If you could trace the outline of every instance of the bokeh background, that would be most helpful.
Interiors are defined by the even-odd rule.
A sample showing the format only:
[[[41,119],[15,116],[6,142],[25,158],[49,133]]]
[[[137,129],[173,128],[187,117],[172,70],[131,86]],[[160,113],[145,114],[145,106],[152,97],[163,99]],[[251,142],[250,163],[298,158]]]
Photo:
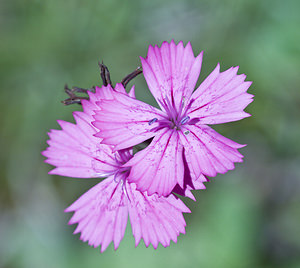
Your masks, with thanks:
[[[231,267],[300,267],[300,87],[300,30],[300,1],[263,0],[241,0],[219,1],[215,0],[189,1],[163,0],[141,1],[116,0],[84,1],[63,1],[15,0],[0,2],[0,110],[0,158],[0,267],[10,268],[61,267],[193,267],[223,268]],[[113,82],[117,82],[140,65],[139,56],[145,56],[149,44],[158,44],[172,39],[191,43],[196,54],[204,50],[204,58],[199,82],[203,80],[220,61],[222,70],[239,65],[239,73],[247,73],[247,80],[254,81],[249,92],[255,95],[255,100],[246,110],[253,116],[244,120],[214,127],[222,134],[240,143],[249,144],[240,151],[245,155],[244,163],[236,165],[236,169],[212,179],[205,191],[196,192],[197,203],[184,199],[193,212],[185,216],[187,223],[186,234],[180,236],[177,244],[172,243],[169,248],[147,249],[142,241],[136,249],[129,224],[119,249],[115,252],[112,245],[102,254],[79,240],[79,235],[72,235],[75,226],[68,226],[67,222],[71,215],[63,213],[64,209],[88,189],[97,183],[97,179],[84,180],[47,175],[51,167],[43,162],[40,152],[46,148],[47,132],[52,128],[58,128],[57,119],[72,121],[72,111],[80,109],[79,105],[65,107],[59,102],[67,97],[63,91],[64,85],[86,87],[101,85],[97,61],[102,60],[109,67]],[[155,104],[148,90],[142,75],[134,80],[137,98]]]

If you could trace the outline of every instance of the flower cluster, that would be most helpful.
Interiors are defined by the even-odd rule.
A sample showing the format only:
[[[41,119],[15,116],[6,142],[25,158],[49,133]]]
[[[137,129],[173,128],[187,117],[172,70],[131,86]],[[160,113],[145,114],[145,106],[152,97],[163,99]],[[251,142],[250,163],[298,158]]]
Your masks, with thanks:
[[[159,109],[135,99],[134,86],[128,94],[121,83],[113,87],[109,84],[95,88],[94,92],[88,91],[88,100],[81,100],[83,112],[74,112],[75,124],[58,120],[62,130],[51,130],[48,143],[49,147],[42,153],[47,158],[46,162],[57,167],[48,173],[64,176],[87,178],[106,178],[83,195],[68,208],[65,212],[75,212],[69,224],[79,223],[74,233],[81,233],[80,238],[95,247],[101,246],[102,253],[113,240],[116,249],[123,237],[129,216],[136,245],[143,239],[147,247],[151,243],[155,249],[160,242],[164,247],[169,246],[172,239],[175,243],[179,234],[184,233],[186,224],[182,214],[191,212],[177,196],[181,195],[194,199],[191,190],[205,189],[204,182],[208,181],[207,177],[214,177],[218,173],[224,173],[234,168],[234,163],[241,162],[243,157],[237,150],[243,146],[219,134],[207,125],[217,124],[239,120],[248,116],[243,110],[252,100],[253,96],[246,92],[252,82],[245,82],[246,75],[237,75],[238,66],[221,73],[219,64],[194,92],[194,89],[200,73],[203,52],[195,58],[189,42],[185,47],[181,41],[177,45],[173,42],[164,42],[161,47],[149,46],[147,58],[141,58],[143,73],[149,88],[160,108]],[[147,140],[152,140],[145,149],[133,154],[133,147]]]

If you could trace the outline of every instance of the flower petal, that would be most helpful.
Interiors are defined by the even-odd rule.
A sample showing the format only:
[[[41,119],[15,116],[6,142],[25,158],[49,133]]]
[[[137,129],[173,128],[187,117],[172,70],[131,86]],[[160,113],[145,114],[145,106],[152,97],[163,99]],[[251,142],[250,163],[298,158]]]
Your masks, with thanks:
[[[149,195],[145,192],[143,193],[137,190],[135,184],[126,184],[129,202],[128,203],[129,214],[132,227],[132,231],[136,242],[136,247],[139,243],[141,238],[143,238],[147,248],[151,243],[156,250],[159,242],[165,247],[170,246],[170,241],[173,240],[176,244],[178,235],[181,233],[185,233],[185,228],[186,224],[184,219],[182,213],[190,213],[190,211],[181,200],[172,194],[167,197],[159,197],[157,194]]]
[[[48,142],[49,146],[42,154],[49,159],[44,162],[46,162],[57,167],[48,173],[64,176],[84,178],[101,177],[105,177],[116,172],[119,165],[111,147],[104,144],[100,144],[101,139],[95,136],[97,130],[92,124],[94,111],[99,109],[96,102],[113,99],[114,94],[127,94],[122,84],[117,84],[115,90],[110,85],[101,87],[102,88],[96,87],[96,93],[89,92],[89,100],[82,100],[82,104],[84,112],[74,112],[73,115],[77,124],[74,124],[59,120],[58,122],[62,128],[62,130],[52,130],[49,134],[50,139]]]
[[[95,120],[92,124],[100,130],[96,135],[98,137],[103,138],[102,143],[115,146],[114,150],[119,150],[134,146],[154,136],[156,132],[150,131],[159,123],[149,124],[152,119],[157,118],[158,120],[163,118],[163,112],[147,104],[121,93],[115,92],[113,100],[101,100],[101,102],[97,102],[97,104],[100,108],[94,116]]]
[[[195,201],[197,200],[195,198],[191,191],[192,190],[197,190],[206,189],[204,182],[206,182],[209,180],[202,174],[196,179],[192,179],[190,170],[186,161],[186,159],[184,153],[184,149],[183,151],[184,171],[184,184],[181,188],[179,184],[176,185],[172,191],[172,192],[189,198]]]
[[[130,97],[135,99],[135,86],[133,85],[128,94],[129,97],[130,95]]]
[[[163,43],[160,49],[156,44],[155,47],[149,46],[148,53],[146,59],[141,57],[141,60],[143,69],[143,73],[149,88],[155,98],[163,110],[164,108],[160,103],[164,103],[166,98],[167,98],[173,103],[175,108],[178,109],[184,96],[187,100],[194,89],[200,73],[202,58],[202,53],[195,58],[192,49],[190,42],[184,48],[182,40],[177,46],[172,39],[171,43],[163,42]]]
[[[70,212],[74,211],[74,214],[70,220],[69,224],[79,223],[74,233],[81,233],[80,239],[84,241],[88,241],[88,244],[95,247],[101,246],[101,253],[105,250],[112,241],[114,242],[114,248],[117,249],[124,235],[127,223],[128,215],[128,200],[123,190],[123,184],[121,180],[118,184],[114,180],[112,176],[96,185],[83,195],[69,207],[64,212]]]
[[[101,253],[107,248],[111,241],[114,241],[114,248],[117,249],[123,237],[126,228],[128,213],[129,212],[133,233],[137,247],[142,237],[147,247],[151,244],[156,248],[159,242],[165,247],[170,245],[172,239],[176,244],[177,236],[181,233],[185,233],[185,228],[186,224],[184,219],[182,213],[190,213],[190,211],[179,198],[173,195],[166,197],[159,197],[155,194],[150,196],[137,190],[135,184],[129,184],[126,180],[124,185],[121,179],[119,183],[115,182],[112,176],[98,184],[92,188],[65,210],[65,212],[75,212],[68,224],[79,224],[73,233],[81,233],[80,238],[84,241],[88,241],[89,245],[96,247],[101,246]]]
[[[90,116],[94,115],[94,111],[99,109],[99,108],[96,104],[97,101],[113,99],[113,95],[115,91],[125,94],[127,94],[125,89],[123,85],[121,83],[117,83],[114,90],[110,85],[99,87],[95,86],[95,93],[88,91],[89,99],[90,100],[83,100],[81,101],[84,113],[88,114]],[[134,85],[131,89],[130,93],[127,95],[129,95],[134,98]],[[93,121],[93,117],[89,118],[91,123]]]
[[[192,125],[184,127],[190,132],[187,134],[180,133],[180,138],[185,150],[185,155],[189,169],[190,169],[192,180],[196,180],[203,174],[212,177],[216,176],[217,173],[224,173],[230,170],[234,169],[234,162],[242,162],[243,157],[236,148],[244,147],[222,136],[207,126],[201,125]]]
[[[192,95],[190,105],[187,111],[188,115],[192,118],[199,118],[201,124],[217,124],[240,120],[240,119],[251,116],[243,111],[243,110],[252,100],[253,95],[246,93],[252,82],[244,82],[246,76],[243,74],[237,76],[238,67],[233,67],[224,72],[220,73],[220,65],[218,64],[214,71],[209,75]]]
[[[177,183],[183,188],[184,164],[183,166],[182,152],[183,148],[180,142],[177,131],[173,130],[162,130],[156,133],[156,135],[150,145],[145,149],[135,154],[133,158],[123,166],[131,167],[131,171],[128,180],[137,184],[137,189],[141,191],[147,191],[149,195],[156,193],[160,196],[168,196]]]
[[[113,157],[113,154],[111,148],[105,145],[101,144],[99,139],[92,135],[97,132],[89,122],[87,115],[81,112],[75,112],[74,117],[77,123],[76,125],[65,121],[58,121],[62,128],[62,130],[52,130],[49,134],[50,139],[48,142],[49,146],[42,154],[48,158],[45,162],[58,167],[48,173],[53,174],[64,176],[86,178],[106,176],[113,173],[116,169],[116,161]]]

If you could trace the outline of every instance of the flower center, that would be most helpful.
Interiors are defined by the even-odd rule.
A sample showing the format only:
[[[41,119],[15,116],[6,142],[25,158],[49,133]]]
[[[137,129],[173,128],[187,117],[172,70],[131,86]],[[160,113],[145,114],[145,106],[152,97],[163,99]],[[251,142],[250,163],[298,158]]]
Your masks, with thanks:
[[[166,127],[170,129],[181,130],[181,127],[186,124],[190,121],[190,117],[186,115],[185,102],[185,97],[183,97],[181,101],[179,109],[177,110],[174,103],[169,100],[170,99],[166,98],[165,97],[163,101],[159,101],[166,113],[166,118],[158,120],[158,118],[153,118],[147,122],[149,123],[147,124],[151,125],[155,123],[159,123],[152,129],[150,130],[155,131]]]

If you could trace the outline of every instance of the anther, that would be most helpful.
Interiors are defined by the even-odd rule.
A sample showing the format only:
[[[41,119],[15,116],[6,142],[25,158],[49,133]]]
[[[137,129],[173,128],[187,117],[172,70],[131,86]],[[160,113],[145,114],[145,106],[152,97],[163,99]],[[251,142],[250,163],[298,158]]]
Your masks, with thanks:
[[[188,122],[190,118],[189,116],[186,116],[182,118],[181,123],[182,125]]]
[[[183,134],[187,135],[191,132],[188,130],[187,130],[183,132],[185,133]]]
[[[148,123],[150,125],[151,125],[157,121],[159,119],[156,118],[151,119]]]

